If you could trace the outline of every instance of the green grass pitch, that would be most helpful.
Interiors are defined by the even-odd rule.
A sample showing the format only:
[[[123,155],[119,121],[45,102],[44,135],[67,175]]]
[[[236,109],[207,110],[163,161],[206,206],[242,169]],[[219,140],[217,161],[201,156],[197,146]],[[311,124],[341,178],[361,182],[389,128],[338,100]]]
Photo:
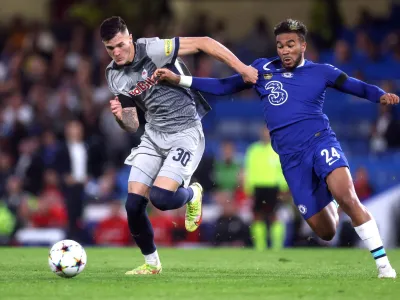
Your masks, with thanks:
[[[375,263],[367,250],[357,249],[290,249],[277,252],[272,251],[260,252],[248,249],[158,249],[163,265],[163,273],[159,275],[143,277],[124,276],[124,272],[144,262],[137,249],[93,248],[87,247],[88,263],[85,270],[75,278],[69,279],[58,277],[50,271],[47,262],[48,248],[0,248],[0,299],[58,299],[111,299],[170,299],[177,300],[214,299],[332,299],[400,299],[400,280],[379,280],[376,274]],[[393,266],[400,272],[400,249],[388,253]]]

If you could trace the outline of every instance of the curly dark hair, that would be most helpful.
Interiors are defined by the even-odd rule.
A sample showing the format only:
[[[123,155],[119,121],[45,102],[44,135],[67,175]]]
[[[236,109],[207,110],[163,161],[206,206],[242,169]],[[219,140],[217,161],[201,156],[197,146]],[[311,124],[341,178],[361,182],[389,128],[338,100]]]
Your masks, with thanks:
[[[126,31],[127,30],[127,26],[125,22],[121,17],[117,16],[113,16],[103,21],[100,27],[100,34],[102,41],[108,41],[110,40],[116,35],[120,32],[122,33]]]
[[[295,33],[304,41],[305,41],[307,33],[307,28],[301,21],[290,19],[286,19],[275,26],[274,31],[274,35],[276,36],[280,34],[287,33]]]

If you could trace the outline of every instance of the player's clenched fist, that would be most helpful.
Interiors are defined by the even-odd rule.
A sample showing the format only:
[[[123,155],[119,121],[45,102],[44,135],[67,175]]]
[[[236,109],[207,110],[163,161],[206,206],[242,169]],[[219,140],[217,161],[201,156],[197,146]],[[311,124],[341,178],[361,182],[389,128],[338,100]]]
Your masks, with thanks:
[[[399,103],[399,96],[396,95],[391,93],[387,93],[383,95],[382,95],[380,99],[380,103],[386,105],[395,105]]]
[[[122,106],[118,98],[118,97],[113,98],[115,99],[110,100],[110,108],[113,114],[120,120],[122,120]]]
[[[240,73],[242,76],[244,82],[250,84],[254,84],[257,82],[258,78],[258,70],[251,66],[245,66],[243,70]]]
[[[160,68],[162,69],[158,69],[153,73],[152,78],[153,80],[158,81],[166,81],[173,84],[178,85],[180,81],[180,76],[165,68]]]

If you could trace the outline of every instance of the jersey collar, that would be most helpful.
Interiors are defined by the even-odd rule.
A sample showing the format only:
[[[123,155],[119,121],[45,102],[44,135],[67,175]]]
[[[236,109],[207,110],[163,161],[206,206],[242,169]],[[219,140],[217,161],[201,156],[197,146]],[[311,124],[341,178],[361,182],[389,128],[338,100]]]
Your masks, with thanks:
[[[134,50],[135,51],[134,56],[132,62],[132,63],[138,60],[138,52],[137,54],[138,49],[137,44],[136,42],[133,42]]]
[[[301,62],[296,68],[303,67],[305,63],[305,59],[303,58]]]

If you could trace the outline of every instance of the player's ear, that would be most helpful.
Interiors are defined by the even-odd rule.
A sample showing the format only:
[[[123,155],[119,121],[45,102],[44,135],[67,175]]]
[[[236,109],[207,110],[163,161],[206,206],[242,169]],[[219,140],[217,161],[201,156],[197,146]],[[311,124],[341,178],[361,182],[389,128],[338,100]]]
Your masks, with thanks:
[[[306,51],[307,43],[304,41],[301,45],[302,54],[303,53]]]
[[[132,34],[129,34],[129,43],[132,43]]]

